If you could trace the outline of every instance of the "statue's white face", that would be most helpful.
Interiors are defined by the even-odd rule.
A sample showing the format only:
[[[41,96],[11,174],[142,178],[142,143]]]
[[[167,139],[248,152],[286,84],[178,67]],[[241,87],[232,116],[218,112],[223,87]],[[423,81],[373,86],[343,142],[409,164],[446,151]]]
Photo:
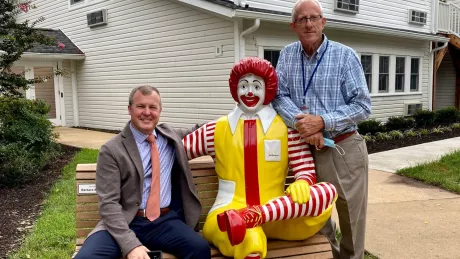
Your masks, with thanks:
[[[237,93],[239,102],[240,102],[239,106],[242,111],[251,117],[253,115],[266,106],[263,104],[265,97],[265,83],[263,79],[253,74],[248,74],[239,79],[238,85],[238,89]]]

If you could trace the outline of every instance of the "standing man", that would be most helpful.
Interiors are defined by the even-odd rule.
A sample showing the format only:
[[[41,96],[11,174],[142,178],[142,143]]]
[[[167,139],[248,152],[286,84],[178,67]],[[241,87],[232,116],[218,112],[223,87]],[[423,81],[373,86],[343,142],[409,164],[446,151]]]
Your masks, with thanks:
[[[361,64],[356,54],[351,48],[329,40],[322,32],[326,24],[321,5],[317,0],[298,0],[293,9],[290,27],[298,36],[300,41],[288,45],[281,52],[277,68],[279,83],[277,95],[272,105],[289,127],[296,128],[305,140],[316,148],[312,148],[316,166],[318,180],[332,183],[337,189],[339,198],[336,203],[342,237],[339,247],[336,237],[335,223],[330,219],[321,231],[330,241],[335,258],[364,258],[364,249],[368,183],[368,156],[365,141],[356,131],[358,122],[367,118],[371,112],[371,102]],[[342,155],[334,149],[324,147],[324,137],[330,138],[346,152]]]
[[[160,93],[154,86],[140,86],[133,89],[129,97],[128,111],[132,119],[120,133],[101,147],[98,158],[96,176],[96,190],[99,197],[99,211],[102,219],[88,237],[75,259],[89,258],[93,259],[126,257],[130,259],[149,259],[148,250],[161,250],[175,255],[180,258],[210,258],[210,248],[208,243],[193,230],[197,223],[201,212],[201,205],[197,197],[182,139],[189,132],[175,131],[166,124],[157,125],[162,111]]]

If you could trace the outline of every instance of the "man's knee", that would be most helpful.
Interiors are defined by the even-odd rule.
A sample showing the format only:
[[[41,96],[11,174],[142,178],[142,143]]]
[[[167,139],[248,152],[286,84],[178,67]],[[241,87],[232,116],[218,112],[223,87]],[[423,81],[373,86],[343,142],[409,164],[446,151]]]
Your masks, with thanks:
[[[194,258],[209,258],[211,257],[210,246],[208,242],[203,238],[200,236],[194,240],[192,250],[194,254]]]

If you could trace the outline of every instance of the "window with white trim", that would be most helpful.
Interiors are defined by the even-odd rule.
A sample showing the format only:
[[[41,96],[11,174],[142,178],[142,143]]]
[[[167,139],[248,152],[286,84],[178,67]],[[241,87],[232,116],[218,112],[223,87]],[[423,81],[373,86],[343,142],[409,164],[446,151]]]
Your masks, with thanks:
[[[79,3],[83,3],[86,1],[84,0],[70,0],[70,5],[79,4]]]
[[[420,59],[418,58],[411,58],[411,62],[410,87],[410,91],[419,91],[419,76],[420,63]]]
[[[335,9],[340,11],[344,11],[348,12],[357,13],[359,12],[359,0],[336,0]]]
[[[379,59],[379,81],[378,88],[379,92],[388,92],[389,88],[389,56],[380,56]]]
[[[395,81],[395,91],[398,92],[404,92],[405,71],[405,57],[396,57],[396,62]]]
[[[369,92],[371,92],[372,78],[372,55],[361,55],[361,62],[363,69],[365,77],[366,82],[369,90]]]
[[[268,49],[264,50],[264,58],[272,63],[272,66],[276,68],[278,61],[280,53],[280,50],[271,50]]]

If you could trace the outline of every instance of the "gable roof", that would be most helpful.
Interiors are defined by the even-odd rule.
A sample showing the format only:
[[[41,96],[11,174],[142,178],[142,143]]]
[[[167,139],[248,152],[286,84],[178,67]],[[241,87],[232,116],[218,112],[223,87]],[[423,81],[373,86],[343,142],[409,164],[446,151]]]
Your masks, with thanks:
[[[45,35],[56,39],[56,45],[53,46],[39,45],[26,52],[30,53],[51,54],[64,54],[85,55],[61,30],[43,29],[36,29],[41,32]],[[58,43],[61,43],[65,45],[62,50],[58,47]]]

